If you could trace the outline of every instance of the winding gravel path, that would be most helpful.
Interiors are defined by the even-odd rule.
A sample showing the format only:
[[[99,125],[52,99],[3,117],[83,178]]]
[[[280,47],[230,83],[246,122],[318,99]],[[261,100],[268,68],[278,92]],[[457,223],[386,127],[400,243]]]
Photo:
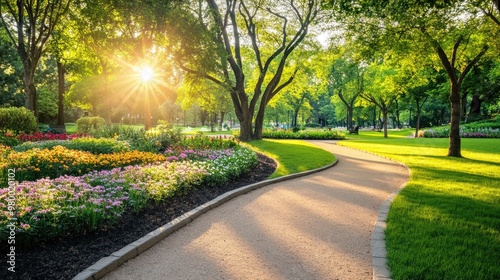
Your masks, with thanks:
[[[108,275],[105,279],[307,279],[372,279],[372,264],[370,238],[381,204],[408,179],[409,174],[406,168],[391,161],[370,154],[336,145],[330,141],[310,141],[320,147],[335,154],[340,162],[334,167],[311,175],[270,185],[238,197],[208,212]]]

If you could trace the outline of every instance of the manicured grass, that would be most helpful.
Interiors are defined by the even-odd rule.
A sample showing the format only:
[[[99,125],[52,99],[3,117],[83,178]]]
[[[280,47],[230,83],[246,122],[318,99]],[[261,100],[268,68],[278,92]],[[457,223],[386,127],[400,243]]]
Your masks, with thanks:
[[[314,145],[301,140],[269,140],[252,141],[246,144],[255,150],[269,156],[278,161],[278,168],[269,178],[274,178],[321,167],[333,162],[335,158],[332,154]]]
[[[202,132],[205,135],[232,135],[232,131],[223,130],[221,131],[217,131],[211,132],[209,127],[180,127],[182,130],[182,134],[189,135],[194,135],[198,133],[198,132]]]
[[[392,204],[388,219],[386,234],[389,263],[393,279],[500,279],[500,139],[462,139],[463,153],[464,158],[454,158],[446,157],[449,139],[422,138],[416,139],[374,139],[362,139],[339,143],[342,145],[373,152],[406,164],[411,170],[411,179]]]
[[[383,138],[383,131],[369,131],[359,130],[358,135],[354,134],[346,134],[347,139],[351,140],[360,139],[378,139]],[[401,138],[406,138],[412,135],[415,130],[411,128],[409,129],[388,129],[388,139]]]
[[[65,123],[66,133],[69,134],[77,133],[77,127],[76,123]]]

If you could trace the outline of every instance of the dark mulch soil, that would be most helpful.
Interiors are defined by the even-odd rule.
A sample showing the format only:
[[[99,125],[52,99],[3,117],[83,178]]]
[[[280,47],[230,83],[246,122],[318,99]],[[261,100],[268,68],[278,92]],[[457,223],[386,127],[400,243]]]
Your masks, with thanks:
[[[49,244],[43,244],[36,248],[27,250],[16,249],[15,273],[8,271],[7,256],[6,248],[8,244],[4,241],[1,247],[0,279],[71,279],[76,275],[102,258],[107,256],[142,237],[148,233],[165,224],[177,217],[203,204],[228,191],[250,184],[264,180],[276,169],[276,164],[272,159],[259,154],[259,163],[250,173],[243,177],[216,188],[199,188],[184,196],[172,198],[158,205],[152,205],[139,214],[131,214],[123,215],[122,220],[119,224],[110,229],[83,236],[77,237],[67,240],[62,240]]]

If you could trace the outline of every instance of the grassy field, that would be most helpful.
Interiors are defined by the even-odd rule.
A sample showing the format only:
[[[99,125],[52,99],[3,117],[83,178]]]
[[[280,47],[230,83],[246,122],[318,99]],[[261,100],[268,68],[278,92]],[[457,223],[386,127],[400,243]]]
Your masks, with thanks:
[[[389,133],[391,139],[384,139],[375,132],[360,132],[359,136],[349,136],[353,140],[340,143],[342,145],[372,152],[406,164],[411,170],[411,179],[392,204],[388,219],[388,226],[386,231],[389,265],[394,279],[500,279],[500,139],[462,139],[463,153],[464,158],[452,158],[446,157],[449,139],[422,138],[416,139],[407,139],[403,132]]]
[[[274,178],[313,169],[321,167],[331,163],[335,160],[335,157],[330,153],[314,145],[301,140],[272,140],[264,140],[252,141],[246,144],[255,150],[263,153],[273,158],[279,162],[277,170],[269,178]]]

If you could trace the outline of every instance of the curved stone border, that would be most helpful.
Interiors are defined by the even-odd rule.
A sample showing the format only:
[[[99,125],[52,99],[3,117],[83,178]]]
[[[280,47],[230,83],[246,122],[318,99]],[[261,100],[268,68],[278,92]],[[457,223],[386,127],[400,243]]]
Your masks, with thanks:
[[[404,182],[399,189],[391,194],[384,202],[379,209],[378,215],[371,238],[372,265],[373,267],[373,280],[388,280],[392,279],[390,271],[388,266],[387,255],[387,251],[385,241],[385,232],[387,225],[387,219],[390,207],[394,199],[404,187],[408,182]]]
[[[72,280],[95,280],[103,278],[107,274],[113,271],[126,262],[136,257],[176,231],[180,229],[203,214],[238,196],[245,194],[253,190],[272,184],[312,174],[330,168],[337,164],[338,160],[337,157],[333,163],[319,168],[272,179],[245,186],[225,193],[206,203],[182,215],[153,231],[141,238],[106,257],[102,258],[94,264],[75,276]]]

